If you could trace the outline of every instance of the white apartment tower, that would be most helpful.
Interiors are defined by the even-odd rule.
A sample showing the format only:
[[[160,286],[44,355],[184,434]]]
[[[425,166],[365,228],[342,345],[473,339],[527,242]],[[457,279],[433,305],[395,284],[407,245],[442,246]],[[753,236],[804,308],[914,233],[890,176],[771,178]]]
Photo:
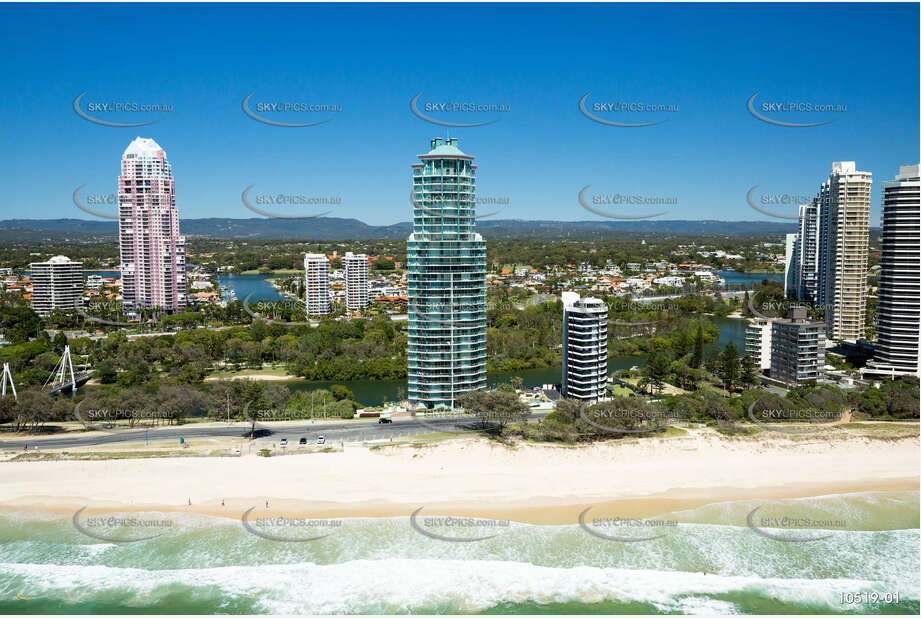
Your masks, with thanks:
[[[368,264],[367,254],[354,254],[348,251],[342,259],[345,276],[346,309],[350,311],[362,310],[368,307],[369,303]]]
[[[769,369],[771,365],[772,333],[772,329],[773,319],[756,318],[753,322],[749,323],[746,328],[745,349],[746,354],[752,359],[761,370]]]
[[[856,340],[863,337],[866,311],[868,246],[869,242],[869,219],[872,177],[871,173],[857,171],[854,161],[833,162],[827,185],[827,269],[825,287],[825,313],[828,336],[833,339]]]
[[[562,292],[563,310],[563,343],[562,396],[594,403],[606,397],[607,369],[607,306],[603,301],[590,297],[582,298],[575,292]]]
[[[121,162],[121,173],[118,179],[118,220],[122,283],[123,304],[128,307],[141,306],[149,308],[159,307],[170,312],[186,304],[185,238],[179,235],[179,219],[175,201],[175,184],[170,165],[162,148],[152,139],[137,137],[124,151]]]
[[[327,256],[323,254],[313,254],[307,253],[304,258],[305,278],[305,302],[308,315],[325,315],[330,313],[329,276],[329,262]]]
[[[921,348],[919,344],[919,332],[921,328],[921,263],[918,256],[921,251],[921,182],[919,178],[919,164],[901,166],[895,180],[883,184],[881,251],[879,287],[877,338],[873,359],[864,373],[879,375],[918,375],[921,364]]]
[[[45,262],[35,262],[30,264],[31,278],[33,287],[32,294],[32,307],[39,315],[46,316],[54,309],[71,310],[82,307],[83,281],[83,263],[72,261],[64,255],[58,255]]]

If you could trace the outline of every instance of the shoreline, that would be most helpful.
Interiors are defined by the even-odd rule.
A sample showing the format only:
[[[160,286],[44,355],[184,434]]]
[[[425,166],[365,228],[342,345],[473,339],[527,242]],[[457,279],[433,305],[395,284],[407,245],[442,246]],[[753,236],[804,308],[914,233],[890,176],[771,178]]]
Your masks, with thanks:
[[[423,506],[424,513],[478,517],[544,524],[577,523],[578,514],[590,505],[615,511],[622,516],[649,516],[721,502],[792,499],[823,495],[880,491],[919,491],[919,438],[914,436],[893,440],[817,437],[799,441],[775,435],[740,440],[702,432],[685,436],[577,446],[521,444],[512,448],[480,438],[461,438],[424,446],[366,447],[348,444],[343,451],[269,457],[14,461],[0,463],[0,511],[31,510],[72,515],[80,506],[119,512],[146,510],[239,518],[243,511],[269,503],[269,514],[323,517],[404,517]]]
[[[458,503],[430,501],[426,504],[377,501],[358,504],[346,504],[274,498],[269,496],[236,497],[212,500],[193,505],[137,504],[123,504],[112,501],[85,500],[74,497],[25,496],[21,499],[0,503],[0,513],[32,513],[70,517],[85,506],[88,514],[156,513],[203,516],[239,520],[246,511],[255,507],[259,516],[329,519],[376,519],[409,517],[418,509],[424,509],[420,516],[451,516],[500,520],[533,525],[574,525],[579,523],[579,514],[590,508],[598,513],[613,512],[623,518],[650,518],[715,504],[749,501],[780,501],[866,493],[919,491],[919,480],[916,476],[875,481],[868,480],[836,483],[804,483],[759,488],[719,487],[673,491],[642,497],[628,497],[588,502],[574,496],[572,500],[515,501],[501,506],[492,501]],[[270,507],[264,508],[267,499]]]

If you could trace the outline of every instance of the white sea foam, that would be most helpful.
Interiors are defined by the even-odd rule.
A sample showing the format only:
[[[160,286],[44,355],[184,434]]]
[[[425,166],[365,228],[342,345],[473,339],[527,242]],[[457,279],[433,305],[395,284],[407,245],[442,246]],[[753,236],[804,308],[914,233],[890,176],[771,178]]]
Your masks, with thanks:
[[[353,561],[328,566],[309,563],[153,571],[101,566],[64,566],[8,563],[0,565],[0,579],[13,578],[32,596],[60,598],[66,602],[88,601],[115,593],[125,605],[146,606],[159,596],[160,591],[182,589],[192,595],[196,589],[215,588],[227,596],[254,599],[262,610],[271,613],[329,613],[410,611],[421,608],[444,607],[463,612],[480,611],[504,602],[538,604],[575,602],[592,603],[609,601],[650,603],[661,611],[688,613],[733,613],[734,605],[711,597],[735,593],[840,611],[839,592],[887,591],[884,583],[857,579],[780,579],[654,570],[591,567],[555,568],[514,562],[437,560],[386,559]],[[900,590],[905,599],[918,599],[917,589]]]

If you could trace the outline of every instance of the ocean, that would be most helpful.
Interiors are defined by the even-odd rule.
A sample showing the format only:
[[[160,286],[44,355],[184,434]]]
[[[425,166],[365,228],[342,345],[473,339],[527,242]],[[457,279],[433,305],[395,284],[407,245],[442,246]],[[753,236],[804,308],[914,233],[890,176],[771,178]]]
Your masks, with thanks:
[[[70,516],[3,511],[0,515],[0,613],[142,614],[147,613],[418,613],[547,614],[635,613],[639,614],[836,613],[919,614],[919,495],[916,491],[861,493],[782,501],[727,502],[655,516],[654,521],[678,523],[660,528],[622,533],[640,541],[609,540],[587,530],[613,531],[590,518],[584,526],[511,524],[493,528],[483,541],[451,542],[421,533],[409,517],[344,519],[322,539],[304,542],[270,541],[246,530],[239,520],[184,514],[165,514],[172,522],[169,530],[151,539],[125,543],[104,541],[79,532]],[[800,531],[770,526],[779,513],[813,521]],[[748,524],[752,509],[760,505],[754,528]],[[814,522],[829,522],[829,529],[815,528]]]

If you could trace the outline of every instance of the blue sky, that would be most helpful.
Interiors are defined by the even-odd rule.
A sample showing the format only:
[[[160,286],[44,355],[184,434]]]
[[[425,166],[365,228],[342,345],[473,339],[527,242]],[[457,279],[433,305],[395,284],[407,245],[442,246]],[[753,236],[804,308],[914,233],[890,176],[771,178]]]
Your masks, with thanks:
[[[0,5],[5,93],[0,100],[5,146],[0,153],[0,181],[6,194],[0,218],[92,218],[72,204],[73,189],[85,184],[85,196],[113,193],[122,152],[134,136],[153,137],[167,151],[177,182],[177,202],[182,218],[256,216],[241,203],[241,191],[341,197],[333,214],[380,225],[409,220],[410,166],[445,129],[411,114],[410,99],[421,91],[420,103],[450,101],[508,106],[509,112],[428,114],[448,122],[499,121],[485,126],[449,129],[464,151],[477,157],[479,196],[509,199],[501,218],[572,220],[604,219],[579,207],[578,192],[591,183],[590,193],[679,198],[663,219],[772,220],[748,207],[745,194],[757,184],[756,201],[774,194],[813,194],[835,160],[851,160],[874,175],[872,225],[878,225],[881,183],[895,176],[900,165],[919,161],[918,4],[580,5],[417,4],[413,5],[131,5]],[[102,127],[78,116],[71,105],[85,91],[83,103],[114,101],[172,104],[169,113],[90,113],[115,122],[159,121],[140,128]],[[240,101],[253,91],[252,103],[273,101],[339,104],[341,112],[263,113],[264,117],[288,123],[332,119],[319,126],[291,128],[265,125],[244,115]],[[782,101],[846,105],[842,112],[763,112],[786,122],[834,121],[811,128],[780,127],[752,117],[745,102],[758,91],[757,104]],[[616,122],[667,121],[644,128],[612,127],[592,121],[579,111],[578,101],[590,91],[587,104],[621,101],[678,106],[675,112],[596,112]],[[663,210],[632,205],[632,215]],[[793,206],[766,206],[782,214],[794,213]]]

